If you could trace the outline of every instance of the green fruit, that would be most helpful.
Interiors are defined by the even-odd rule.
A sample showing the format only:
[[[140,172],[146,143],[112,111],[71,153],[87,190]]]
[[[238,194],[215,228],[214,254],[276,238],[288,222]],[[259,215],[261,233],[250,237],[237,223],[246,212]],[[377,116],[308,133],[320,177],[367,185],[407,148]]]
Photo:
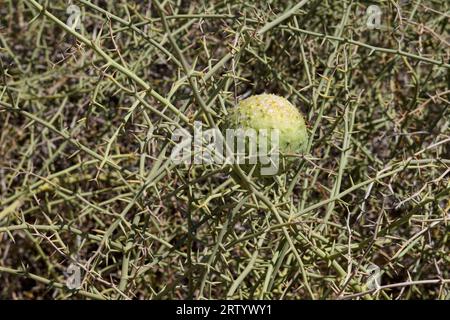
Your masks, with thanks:
[[[278,150],[283,154],[297,154],[305,151],[308,139],[308,135],[304,119],[299,110],[286,99],[277,95],[269,94],[255,95],[240,101],[236,108],[231,112],[228,122],[230,127],[236,129],[255,129],[253,130],[267,129],[269,138],[272,130],[278,130],[279,136],[279,141]]]
[[[279,129],[279,149],[281,153],[300,153],[304,151],[308,140],[308,135],[304,119],[299,110],[286,99],[277,95],[269,94],[261,94],[252,96],[239,102],[239,103],[231,115],[231,123],[234,128],[251,128],[256,130],[265,129],[271,130],[275,129]]]

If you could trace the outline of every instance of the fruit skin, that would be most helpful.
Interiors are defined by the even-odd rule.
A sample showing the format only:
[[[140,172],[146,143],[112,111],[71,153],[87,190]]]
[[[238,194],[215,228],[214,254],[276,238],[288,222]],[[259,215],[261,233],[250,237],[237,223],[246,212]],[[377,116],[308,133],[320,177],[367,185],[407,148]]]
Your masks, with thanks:
[[[262,129],[266,129],[270,130],[275,129],[279,129],[279,151],[284,154],[289,153],[301,153],[305,150],[308,139],[308,135],[304,119],[299,110],[286,99],[282,97],[272,94],[261,94],[252,96],[240,101],[237,106],[230,115],[230,123],[233,128],[241,128],[245,129],[250,128],[257,130]]]

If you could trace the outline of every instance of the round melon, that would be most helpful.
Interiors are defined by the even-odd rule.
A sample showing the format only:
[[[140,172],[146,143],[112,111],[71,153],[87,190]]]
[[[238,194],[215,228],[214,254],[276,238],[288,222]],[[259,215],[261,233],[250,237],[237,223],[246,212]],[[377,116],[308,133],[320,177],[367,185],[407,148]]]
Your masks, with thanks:
[[[281,154],[298,154],[304,152],[308,141],[308,135],[304,118],[298,109],[285,98],[272,94],[262,94],[252,96],[240,101],[230,114],[228,127],[236,129],[253,129],[257,131],[261,129],[266,129],[270,138],[271,130],[278,130],[279,136],[279,140],[278,149]]]

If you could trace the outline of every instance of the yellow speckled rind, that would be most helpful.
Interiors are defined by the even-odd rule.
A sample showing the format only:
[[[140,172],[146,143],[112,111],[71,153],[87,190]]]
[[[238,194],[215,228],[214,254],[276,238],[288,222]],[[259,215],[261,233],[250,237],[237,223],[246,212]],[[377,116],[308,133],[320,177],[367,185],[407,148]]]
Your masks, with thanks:
[[[279,129],[279,150],[283,153],[300,153],[304,151],[308,140],[308,135],[304,119],[299,110],[286,99],[277,95],[269,94],[262,94],[252,96],[241,101],[231,114],[230,119],[231,123],[234,128],[241,128],[245,129],[250,128],[257,130],[262,129],[268,129],[269,131],[273,129]]]

